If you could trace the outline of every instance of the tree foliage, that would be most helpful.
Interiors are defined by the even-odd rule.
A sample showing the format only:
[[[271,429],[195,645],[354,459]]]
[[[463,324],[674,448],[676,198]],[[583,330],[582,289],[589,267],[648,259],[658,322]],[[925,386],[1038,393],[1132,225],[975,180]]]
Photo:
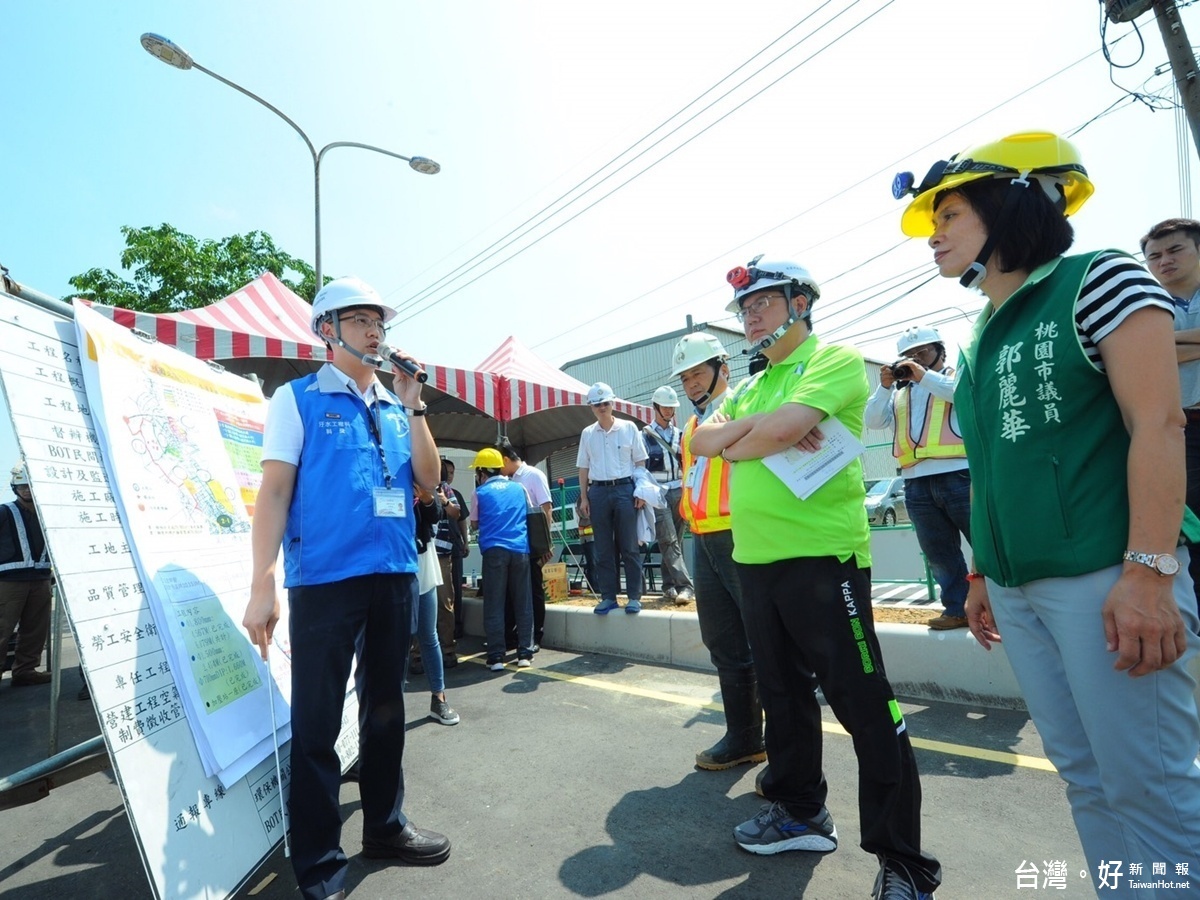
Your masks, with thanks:
[[[311,266],[278,248],[268,233],[255,231],[218,240],[200,240],[165,223],[158,227],[121,227],[126,244],[120,258],[121,268],[132,275],[130,281],[110,269],[93,268],[68,280],[77,291],[73,295],[103,304],[153,313],[169,312],[206,306],[221,300],[269,270],[301,297],[311,302],[315,292],[315,273]]]

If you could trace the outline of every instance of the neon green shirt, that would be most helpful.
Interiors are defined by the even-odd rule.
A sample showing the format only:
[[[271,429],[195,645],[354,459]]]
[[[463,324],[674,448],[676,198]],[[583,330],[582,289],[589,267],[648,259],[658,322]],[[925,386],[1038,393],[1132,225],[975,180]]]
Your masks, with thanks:
[[[735,562],[752,564],[773,562],[791,558],[833,556],[844,562],[853,555],[860,568],[871,564],[868,522],[864,505],[865,490],[861,460],[856,459],[805,500],[801,500],[759,460],[744,460],[733,464],[730,490]],[[838,418],[854,435],[861,435],[869,387],[861,354],[852,347],[822,344],[815,336],[811,336],[781,363],[772,364],[755,378],[739,387],[722,405],[719,411],[730,419],[771,412],[788,403],[802,404]]]

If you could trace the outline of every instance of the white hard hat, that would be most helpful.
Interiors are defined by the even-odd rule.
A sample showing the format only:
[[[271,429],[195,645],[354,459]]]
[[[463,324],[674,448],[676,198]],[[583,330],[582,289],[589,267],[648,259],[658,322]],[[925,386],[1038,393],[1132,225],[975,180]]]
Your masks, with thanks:
[[[795,297],[795,289],[806,288],[811,303],[820,296],[819,286],[808,270],[796,263],[789,261],[766,261],[756,258],[745,267],[739,266],[727,273],[727,280],[734,288],[735,293],[732,301],[726,306],[726,311],[733,313],[739,312],[741,300],[749,294],[775,287],[791,286],[793,290],[791,296]]]
[[[396,314],[396,310],[385,302],[376,290],[357,277],[342,277],[334,280],[323,286],[317,294],[313,302],[310,326],[313,333],[320,337],[319,324],[324,317],[342,309],[366,306],[380,307],[385,322],[390,321]]]
[[[10,485],[15,486],[24,485],[28,486],[29,482],[25,462],[21,459],[12,467]]]
[[[596,382],[590,388],[587,395],[587,401],[591,405],[612,401],[616,398],[612,388],[604,382]]]
[[[676,391],[669,386],[661,386],[655,390],[652,396],[652,403],[662,407],[669,407],[676,408],[680,405]]]
[[[902,355],[913,347],[944,342],[936,327],[925,325],[916,325],[910,327],[901,334],[897,341],[897,352]]]
[[[717,337],[706,332],[693,332],[683,336],[677,344],[672,355],[672,377],[676,377],[691,368],[714,359],[727,360],[729,355]]]

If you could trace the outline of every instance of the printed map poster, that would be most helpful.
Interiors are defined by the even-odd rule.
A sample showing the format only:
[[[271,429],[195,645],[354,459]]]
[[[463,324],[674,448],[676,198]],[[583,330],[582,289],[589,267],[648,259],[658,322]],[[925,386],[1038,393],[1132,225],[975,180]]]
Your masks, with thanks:
[[[78,302],[75,321],[80,338],[83,376],[108,471],[146,591],[207,774],[229,785],[272,753],[272,700],[266,691],[277,690],[241,625],[250,585],[250,514],[261,480],[262,435],[267,405],[255,382],[214,368],[167,346],[142,339]],[[290,736],[288,703],[278,693],[273,702],[282,742]],[[278,663],[286,663],[286,622],[277,633],[282,644],[272,655]]]
[[[27,470],[58,584],[134,836],[154,897],[222,898],[233,894],[271,853],[283,836],[281,795],[290,780],[287,747],[282,748],[282,786],[272,759],[266,759],[238,781],[227,784],[205,774],[160,626],[151,611],[144,582],[137,569],[101,453],[100,438],[92,420],[92,403],[85,391],[74,323],[0,292],[0,381]],[[344,721],[357,724],[351,707]]]

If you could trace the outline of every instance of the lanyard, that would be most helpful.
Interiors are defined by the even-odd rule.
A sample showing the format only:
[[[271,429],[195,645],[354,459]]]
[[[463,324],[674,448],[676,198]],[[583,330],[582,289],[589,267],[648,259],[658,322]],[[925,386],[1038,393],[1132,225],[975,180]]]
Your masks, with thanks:
[[[390,489],[391,483],[391,476],[381,436],[381,422],[378,416],[379,403],[377,399],[374,404],[369,404],[367,408],[369,428],[370,432],[379,452],[383,471],[385,489]]]

